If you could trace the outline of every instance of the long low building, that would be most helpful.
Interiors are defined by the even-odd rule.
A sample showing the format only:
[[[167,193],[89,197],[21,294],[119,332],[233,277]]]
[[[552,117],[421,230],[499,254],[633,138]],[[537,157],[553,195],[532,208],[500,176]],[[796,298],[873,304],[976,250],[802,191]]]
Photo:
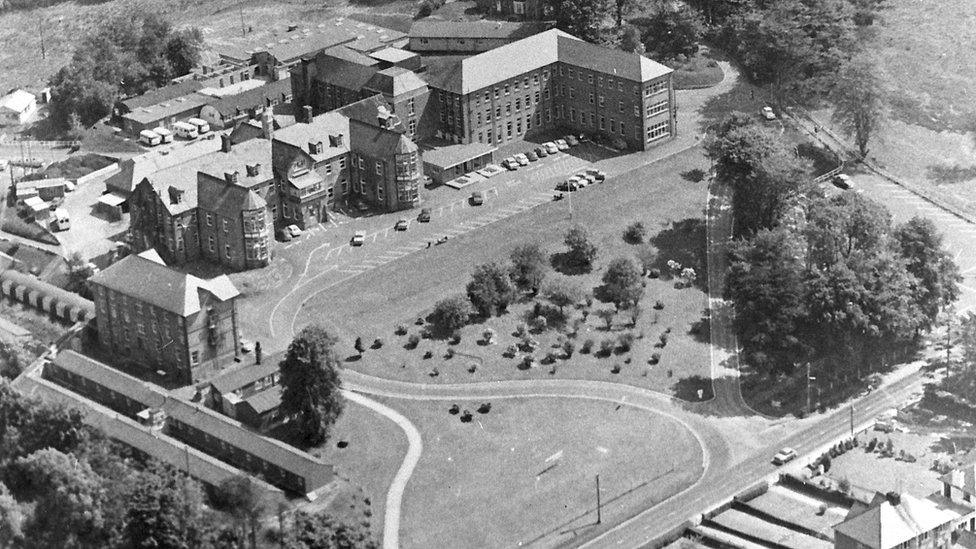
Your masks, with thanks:
[[[291,492],[307,495],[330,483],[336,477],[334,468],[309,454],[279,441],[250,430],[241,424],[200,404],[192,403],[172,396],[157,386],[130,376],[74,351],[64,351],[44,367],[44,376],[49,379],[98,402],[132,419],[162,415],[161,430],[166,434],[225,462],[260,477],[269,483]]]

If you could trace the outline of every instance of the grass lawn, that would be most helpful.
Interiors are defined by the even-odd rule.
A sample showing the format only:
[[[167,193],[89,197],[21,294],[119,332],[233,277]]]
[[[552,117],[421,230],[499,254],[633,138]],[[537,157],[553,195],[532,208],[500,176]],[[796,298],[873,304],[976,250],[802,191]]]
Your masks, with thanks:
[[[424,452],[405,492],[400,545],[406,548],[447,547],[512,547],[536,542],[534,546],[552,546],[573,536],[573,530],[595,522],[595,476],[599,473],[605,521],[619,519],[674,493],[700,477],[702,452],[692,435],[670,420],[633,409],[600,402],[547,398],[493,401],[490,414],[475,414],[472,423],[463,423],[448,413],[449,404],[393,400],[384,401],[411,418],[424,435]],[[562,451],[557,466],[545,459]],[[478,403],[460,402],[473,413]]]
[[[318,448],[311,448],[309,452],[322,457],[324,461],[335,465],[338,475],[349,482],[353,486],[346,487],[344,499],[349,503],[331,503],[331,508],[338,511],[353,511],[346,516],[369,520],[377,540],[381,538],[383,517],[387,491],[407,449],[406,437],[396,424],[359,404],[346,401],[344,411],[333,428],[331,439]],[[344,448],[337,447],[340,442],[348,443]],[[368,507],[371,517],[367,517],[365,511]]]
[[[6,207],[0,215],[0,230],[25,238],[52,245],[58,245],[57,239],[46,229],[35,222],[28,222],[19,217],[17,208],[13,207]]]
[[[694,89],[711,87],[722,81],[725,74],[716,61],[700,52],[683,62],[676,62],[669,65],[674,69],[673,82],[675,89]]]
[[[940,489],[939,473],[931,469],[934,460],[948,456],[939,444],[940,438],[937,434],[927,434],[894,432],[887,434],[876,431],[870,431],[859,435],[860,446],[834,459],[828,475],[837,481],[847,478],[854,487],[882,492],[895,491],[905,491],[917,497],[925,497]],[[896,455],[902,450],[916,457],[917,461],[912,463],[882,456],[878,451],[871,453],[865,451],[866,445],[874,437],[883,442],[890,438]]]
[[[0,375],[11,377],[15,376],[47,349],[48,345],[62,336],[67,331],[68,326],[55,321],[48,316],[14,301],[4,298],[0,298],[0,316],[9,321],[31,332],[31,336],[28,340],[7,342],[4,338],[0,336]]]
[[[700,284],[704,284],[704,225],[701,214],[706,195],[706,183],[681,176],[695,170],[707,169],[707,162],[697,148],[577,194],[573,198],[574,218],[570,222],[566,201],[550,203],[463,235],[423,253],[413,254],[372,270],[313,297],[300,312],[295,326],[318,321],[339,335],[341,352],[352,354],[354,338],[362,337],[367,347],[377,336],[387,343],[379,350],[367,350],[363,359],[345,365],[369,374],[416,381],[439,382],[518,378],[549,378],[551,365],[544,365],[525,371],[517,369],[515,360],[502,357],[503,350],[514,338],[510,335],[530,304],[516,305],[507,315],[465,328],[458,351],[472,356],[443,359],[448,344],[443,341],[424,340],[416,351],[403,349],[408,338],[394,335],[395,326],[405,323],[414,334],[419,331],[412,321],[429,313],[437,299],[462,292],[475,265],[490,261],[504,261],[517,244],[539,242],[549,253],[563,252],[562,235],[575,222],[585,226],[600,250],[593,273],[571,276],[583,289],[591,292],[611,259],[635,254],[637,247],[623,241],[622,232],[632,221],[642,221],[659,253],[659,264],[671,259],[696,267]],[[643,300],[644,310],[636,328],[625,327],[626,316],[622,313],[608,333],[592,313],[577,337],[577,349],[591,337],[598,348],[600,341],[628,332],[644,333],[632,352],[599,359],[577,352],[569,362],[558,358],[555,376],[621,381],[669,392],[682,377],[709,376],[707,334],[698,337],[689,333],[707,305],[706,295],[698,288],[675,289],[673,280],[648,280]],[[542,347],[535,355],[541,359],[558,336],[554,329],[535,336]],[[487,324],[497,331],[499,344],[484,347],[476,343]],[[666,348],[653,348],[661,332],[672,328]],[[647,359],[653,351],[661,354],[659,365],[648,368]],[[466,370],[472,361],[480,364],[473,375]],[[652,307],[656,300],[664,302],[664,310],[656,311]],[[427,376],[436,366],[441,374],[434,378]],[[615,363],[622,367],[619,374],[609,372]],[[613,307],[595,301],[593,309]],[[428,348],[436,358],[422,358]],[[578,319],[583,312],[573,309],[571,315]]]

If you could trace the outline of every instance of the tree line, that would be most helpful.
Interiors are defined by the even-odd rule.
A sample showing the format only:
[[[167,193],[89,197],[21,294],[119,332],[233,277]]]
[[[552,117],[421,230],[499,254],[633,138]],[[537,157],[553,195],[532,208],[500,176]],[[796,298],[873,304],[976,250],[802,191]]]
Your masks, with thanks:
[[[717,178],[732,187],[735,240],[731,248],[726,293],[735,306],[735,326],[746,361],[763,375],[788,374],[799,364],[822,359],[834,375],[862,374],[881,357],[911,353],[919,342],[919,336],[935,327],[940,312],[958,298],[959,270],[943,246],[943,237],[931,221],[917,217],[895,226],[885,207],[853,190],[827,196],[809,180],[802,162],[785,147],[776,134],[750,117],[734,115],[725,120],[706,144]]]

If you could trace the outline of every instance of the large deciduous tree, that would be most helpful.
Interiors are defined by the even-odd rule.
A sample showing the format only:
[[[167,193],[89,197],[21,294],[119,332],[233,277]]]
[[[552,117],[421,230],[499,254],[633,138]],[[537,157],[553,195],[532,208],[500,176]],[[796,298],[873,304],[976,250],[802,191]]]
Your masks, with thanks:
[[[861,156],[866,157],[869,151],[868,146],[884,119],[886,108],[885,95],[878,72],[879,62],[863,53],[846,62],[837,74],[829,97],[834,105],[833,119],[843,130],[846,135],[853,138]]]
[[[649,19],[641,34],[645,49],[653,58],[668,60],[673,59],[679,55],[689,56],[695,54],[698,50],[700,41],[705,29],[703,20],[698,12],[684,4],[674,4],[666,2],[660,4],[656,11]]]
[[[515,247],[510,254],[511,272],[511,277],[520,290],[529,291],[540,287],[548,271],[548,257],[538,244],[526,244]]]
[[[201,542],[203,497],[199,484],[184,473],[166,465],[154,463],[151,467],[135,476],[125,497],[127,510],[125,523],[124,538],[126,546],[136,548],[181,549],[199,546]]]
[[[285,358],[279,363],[282,390],[281,411],[285,416],[293,418],[298,434],[306,444],[317,445],[327,440],[330,428],[343,410],[343,402],[340,392],[339,363],[335,349],[336,339],[322,328],[313,324],[302,329],[289,344]]]
[[[558,276],[548,281],[544,291],[544,295],[549,302],[558,307],[562,314],[564,307],[575,305],[583,299],[584,293],[578,284],[568,278],[563,276]]]
[[[604,284],[601,290],[603,298],[614,304],[617,309],[625,309],[638,303],[643,293],[643,287],[642,272],[633,259],[627,257],[614,259],[608,266],[602,278]]]
[[[430,316],[430,320],[433,330],[443,335],[451,335],[467,324],[472,313],[472,308],[468,299],[464,296],[459,295],[446,298],[441,300],[436,303],[433,311]]]
[[[378,545],[367,528],[360,527],[359,525],[343,523],[324,513],[311,513],[300,511],[294,517],[294,528],[285,535],[285,548],[290,549],[376,549]]]
[[[608,4],[606,0],[547,0],[547,11],[552,14],[557,28],[582,39],[592,42],[597,42],[604,20],[608,14]]]
[[[587,231],[580,225],[575,225],[567,231],[564,238],[564,242],[568,249],[568,259],[571,264],[587,271],[591,269],[597,254],[597,248],[590,240]]]
[[[943,236],[930,219],[916,216],[895,228],[894,236],[901,255],[907,262],[907,270],[917,278],[919,291],[914,294],[918,303],[926,318],[925,328],[931,328],[935,323],[939,313],[958,298],[961,279],[959,269],[943,246]]]
[[[487,263],[477,267],[472,275],[472,279],[467,286],[467,294],[472,304],[480,315],[488,317],[504,312],[516,296],[516,291],[509,274],[509,269],[496,263]]]

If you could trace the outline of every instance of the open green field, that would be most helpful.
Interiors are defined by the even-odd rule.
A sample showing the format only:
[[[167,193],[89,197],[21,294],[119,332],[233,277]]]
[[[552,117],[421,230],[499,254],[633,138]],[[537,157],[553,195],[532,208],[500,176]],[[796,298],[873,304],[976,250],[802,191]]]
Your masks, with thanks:
[[[568,399],[543,398],[493,401],[489,414],[475,414],[472,423],[463,423],[448,413],[449,403],[429,403],[395,400],[383,401],[411,418],[424,435],[424,453],[405,491],[401,529],[402,548],[452,547],[463,548],[532,546],[547,547],[571,538],[577,529],[584,529],[596,520],[595,476],[600,475],[604,520],[625,516],[669,496],[695,481],[701,474],[702,453],[694,437],[672,420],[616,404]],[[473,412],[479,403],[459,402]],[[546,463],[547,458],[561,452],[561,457]]]
[[[599,358],[577,352],[571,360],[556,359],[557,371],[551,375],[549,363],[526,371],[517,369],[515,360],[501,357],[502,350],[515,339],[510,335],[530,304],[517,305],[508,315],[464,328],[459,352],[472,356],[444,359],[446,342],[425,340],[417,350],[405,350],[406,337],[393,335],[397,324],[407,324],[413,334],[419,332],[413,321],[428,314],[437,300],[452,294],[462,294],[475,265],[491,261],[504,261],[516,245],[535,242],[551,253],[563,251],[563,233],[575,222],[586,227],[600,251],[592,273],[570,276],[587,292],[597,286],[607,264],[616,257],[633,255],[638,247],[623,242],[623,231],[632,221],[642,221],[648,229],[649,240],[658,249],[660,265],[672,259],[695,268],[699,275],[698,285],[704,284],[704,224],[702,211],[706,197],[706,183],[692,181],[681,175],[709,167],[700,150],[694,149],[582,191],[573,198],[574,215],[570,221],[566,201],[549,203],[452,239],[443,245],[398,259],[324,291],[308,301],[296,317],[296,327],[315,321],[340,336],[340,354],[353,354],[353,341],[360,336],[368,346],[377,336],[387,342],[380,350],[367,350],[364,358],[344,365],[371,375],[423,382],[457,382],[493,379],[562,377],[621,381],[666,392],[675,391],[679,379],[695,376],[709,377],[709,351],[707,331],[696,335],[689,332],[700,320],[708,301],[700,288],[675,289],[673,280],[647,280],[642,314],[636,327],[630,327],[627,312],[619,314],[609,332],[593,312],[576,337],[577,349],[590,338],[598,349],[602,339],[618,338],[622,333],[644,334],[631,352]],[[535,336],[542,346],[535,354],[542,359],[559,336],[554,329]],[[476,343],[487,324],[497,331],[499,344],[484,347]],[[656,349],[654,344],[665,329],[672,328],[666,348]],[[651,367],[646,361],[653,352],[661,353],[660,364]],[[480,363],[473,375],[467,371],[471,361]],[[595,300],[592,310],[612,308]],[[663,302],[663,310],[652,309],[657,299]],[[422,358],[426,349],[432,350],[433,358]],[[621,367],[619,374],[610,373],[615,364]],[[574,309],[570,314],[579,319],[582,312]],[[428,377],[436,366],[441,375]]]

